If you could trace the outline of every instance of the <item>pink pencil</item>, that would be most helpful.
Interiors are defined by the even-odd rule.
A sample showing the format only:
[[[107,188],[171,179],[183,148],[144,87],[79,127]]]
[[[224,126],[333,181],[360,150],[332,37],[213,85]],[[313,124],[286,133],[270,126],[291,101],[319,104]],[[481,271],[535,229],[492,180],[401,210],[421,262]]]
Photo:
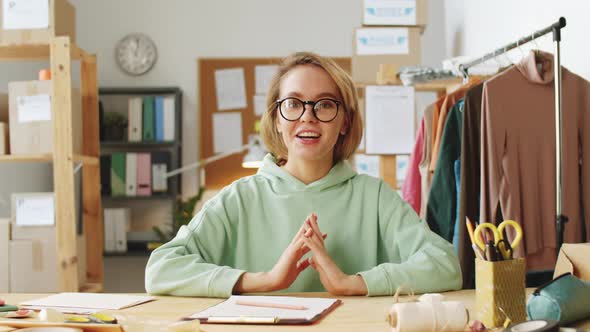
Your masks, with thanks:
[[[303,306],[297,305],[284,304],[276,303],[269,303],[252,301],[244,300],[236,300],[236,304],[240,305],[249,306],[263,307],[272,308],[282,309],[301,310],[308,310],[308,308]]]

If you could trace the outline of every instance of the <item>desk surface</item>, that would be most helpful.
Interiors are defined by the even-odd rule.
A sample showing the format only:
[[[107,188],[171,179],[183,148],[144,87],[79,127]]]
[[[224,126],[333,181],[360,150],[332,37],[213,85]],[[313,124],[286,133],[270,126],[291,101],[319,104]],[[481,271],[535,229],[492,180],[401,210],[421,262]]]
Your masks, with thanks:
[[[385,320],[386,315],[393,302],[393,297],[359,297],[339,297],[344,303],[322,320],[313,325],[301,326],[281,326],[281,330],[305,329],[307,331],[389,331],[388,324]],[[157,297],[156,301],[115,312],[120,316],[132,323],[164,326],[181,318],[223,301],[222,299],[169,297]],[[255,331],[276,330],[276,326],[244,325],[225,325],[203,324],[202,329],[208,332],[223,331]],[[459,291],[444,293],[446,300],[455,300],[462,301],[471,313],[470,318],[474,319],[473,311],[475,303],[474,290],[463,290]],[[0,298],[11,304],[17,304],[24,301],[45,296],[41,294],[0,294]],[[328,293],[300,293],[289,295],[308,297],[332,297]],[[575,326],[579,328],[590,329],[590,320]],[[400,297],[401,302],[411,300],[407,297]],[[528,290],[528,295],[533,290]]]

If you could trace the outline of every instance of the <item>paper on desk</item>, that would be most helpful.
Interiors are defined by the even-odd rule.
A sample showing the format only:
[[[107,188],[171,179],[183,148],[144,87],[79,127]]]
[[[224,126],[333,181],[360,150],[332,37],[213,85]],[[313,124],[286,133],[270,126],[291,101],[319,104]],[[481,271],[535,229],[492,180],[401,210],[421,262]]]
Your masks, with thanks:
[[[365,153],[370,154],[411,154],[414,142],[414,112],[415,108],[414,87],[392,86],[366,86],[366,102],[365,117],[366,125],[365,148]]]
[[[240,109],[246,108],[247,104],[245,88],[244,69],[242,68],[234,68],[230,69],[215,70],[215,80],[217,100],[218,110],[223,111],[223,110]]]
[[[49,0],[19,0],[17,1],[3,1],[3,27],[5,30],[28,29],[43,29],[49,27]]]
[[[329,309],[339,301],[338,299],[322,298],[309,298],[282,296],[231,296],[229,299],[219,304],[187,317],[189,319],[206,319],[210,317],[274,317],[280,320],[291,320],[312,321],[316,316],[320,315]],[[271,308],[241,305],[235,304],[238,299],[246,300],[251,302],[272,303],[302,306],[309,308],[306,310],[298,310]]]
[[[256,65],[255,70],[256,94],[263,94],[263,95],[267,94],[270,83],[273,77],[278,69],[278,65]]]
[[[216,154],[230,151],[238,149],[243,145],[242,134],[242,120],[240,112],[218,112],[213,114],[213,139],[214,153]]]
[[[60,293],[39,299],[22,302],[20,306],[30,309],[36,309],[51,308],[55,310],[67,313],[74,313],[85,314],[92,313],[104,310],[118,310],[134,306],[156,299],[150,296],[139,296],[112,294],[76,293]]]

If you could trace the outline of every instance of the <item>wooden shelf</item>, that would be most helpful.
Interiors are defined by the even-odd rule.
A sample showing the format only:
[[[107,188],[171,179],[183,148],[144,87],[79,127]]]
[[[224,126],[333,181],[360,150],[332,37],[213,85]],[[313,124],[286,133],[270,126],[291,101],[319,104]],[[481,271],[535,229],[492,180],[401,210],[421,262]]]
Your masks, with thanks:
[[[102,196],[103,201],[121,201],[136,200],[140,201],[159,200],[171,200],[176,199],[176,196],[172,194],[162,194],[162,195],[140,196]]]
[[[27,61],[50,60],[50,44],[31,44],[29,45],[8,45],[0,46],[0,61]],[[71,43],[70,54],[72,59],[78,60],[89,56],[86,52],[73,43]]]
[[[0,162],[52,162],[53,160],[52,154],[24,154],[22,155],[6,155],[0,156]],[[99,158],[95,157],[75,154],[73,158],[75,162],[81,162],[85,165],[98,165],[99,161]]]
[[[164,141],[142,142],[115,141],[101,141],[100,144],[102,148],[143,148],[166,147],[175,147],[180,145],[180,142],[174,141]]]

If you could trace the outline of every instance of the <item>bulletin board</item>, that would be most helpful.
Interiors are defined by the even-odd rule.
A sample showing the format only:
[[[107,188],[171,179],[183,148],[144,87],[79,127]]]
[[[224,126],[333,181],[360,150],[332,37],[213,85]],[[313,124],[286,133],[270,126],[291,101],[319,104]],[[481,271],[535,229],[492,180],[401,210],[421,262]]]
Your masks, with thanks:
[[[255,133],[255,122],[261,118],[255,115],[253,100],[255,93],[255,67],[259,65],[278,65],[282,58],[199,58],[197,62],[198,78],[199,118],[200,128],[199,132],[200,140],[200,160],[213,156],[214,152],[213,114],[217,112],[240,112],[242,119],[242,145],[247,143],[248,135]],[[216,70],[242,68],[244,72],[245,87],[247,107],[228,111],[218,111],[215,76]],[[246,152],[243,153],[232,155],[205,166],[205,188],[210,189],[219,189],[242,177],[255,174],[257,170],[244,168],[240,165]],[[351,67],[351,58],[333,58],[344,70],[350,73]]]

